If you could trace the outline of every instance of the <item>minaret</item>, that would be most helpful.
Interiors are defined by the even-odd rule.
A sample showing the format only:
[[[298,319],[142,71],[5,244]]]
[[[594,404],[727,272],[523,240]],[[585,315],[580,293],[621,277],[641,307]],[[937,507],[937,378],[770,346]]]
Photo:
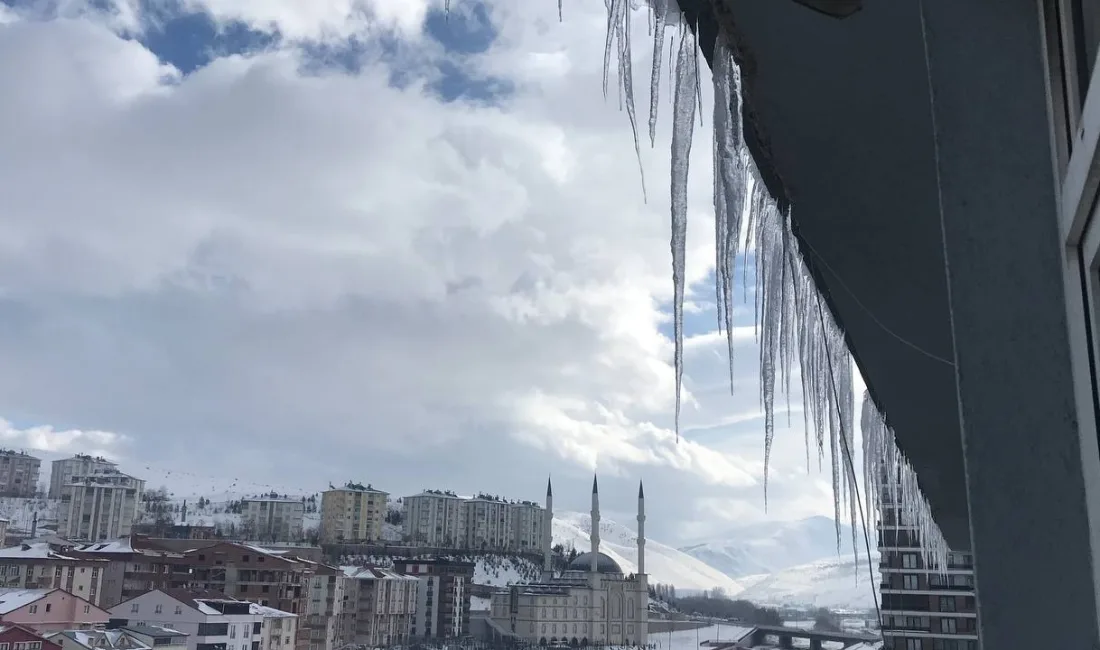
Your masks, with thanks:
[[[551,551],[552,543],[553,501],[551,481],[548,476],[546,496],[546,508],[544,514],[543,531],[542,540],[544,561],[543,572],[543,582],[548,582],[552,579],[553,575]]]
[[[644,499],[644,492],[642,482],[639,482],[638,501],[637,528],[637,550],[638,554],[637,565],[637,574],[645,574],[645,522]]]
[[[592,577],[593,586],[598,587],[599,580],[598,567],[598,560],[600,540],[600,519],[597,477],[594,475],[592,491],[591,512],[591,531],[590,535],[591,545],[591,561],[590,570]]]

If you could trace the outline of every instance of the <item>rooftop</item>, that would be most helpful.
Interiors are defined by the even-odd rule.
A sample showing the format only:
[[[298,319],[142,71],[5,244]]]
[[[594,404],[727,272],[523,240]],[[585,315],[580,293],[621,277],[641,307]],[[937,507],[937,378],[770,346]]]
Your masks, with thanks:
[[[0,590],[0,615],[4,615],[37,601],[44,597],[54,589],[28,589],[6,588]]]
[[[139,624],[141,625],[132,625],[122,626],[120,629],[153,638],[170,638],[189,635],[183,632],[173,629],[165,627],[153,625]]]
[[[260,605],[255,603],[250,603],[250,613],[260,615],[266,618],[298,618],[297,614],[292,613],[277,609],[272,607]]]
[[[417,580],[416,576],[408,576],[397,572],[391,569],[371,566],[367,567],[353,566],[345,566],[340,568],[346,577],[355,579],[372,580],[383,580],[387,579],[396,580]]]

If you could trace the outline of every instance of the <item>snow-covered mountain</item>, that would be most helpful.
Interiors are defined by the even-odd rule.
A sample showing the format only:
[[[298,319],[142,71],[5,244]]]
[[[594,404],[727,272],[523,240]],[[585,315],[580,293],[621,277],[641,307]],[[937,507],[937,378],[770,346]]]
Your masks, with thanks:
[[[879,556],[875,550],[870,560],[874,576],[873,581],[869,574],[867,557],[864,552],[860,552],[858,564],[851,553],[784,569],[773,573],[739,578],[739,582],[746,588],[737,596],[761,604],[861,609],[873,609],[876,589],[882,578],[878,568]]]
[[[839,553],[834,521],[827,517],[818,516],[791,522],[768,522],[746,525],[724,531],[721,538],[681,547],[681,551],[734,578],[775,572],[827,558],[847,557],[852,555],[852,531],[850,526],[842,525]],[[863,553],[863,541],[861,536],[857,541]]]
[[[671,547],[647,537],[646,546],[646,571],[652,583],[663,583],[686,589],[712,589],[718,586],[731,596],[742,592],[742,586],[733,578],[695,558]],[[637,570],[636,531],[613,521],[601,518],[600,527],[601,551],[616,560],[624,572],[630,573]],[[553,543],[563,545],[566,549],[574,548],[579,552],[587,552],[590,548],[591,518],[589,514],[574,512],[555,512],[553,523]]]

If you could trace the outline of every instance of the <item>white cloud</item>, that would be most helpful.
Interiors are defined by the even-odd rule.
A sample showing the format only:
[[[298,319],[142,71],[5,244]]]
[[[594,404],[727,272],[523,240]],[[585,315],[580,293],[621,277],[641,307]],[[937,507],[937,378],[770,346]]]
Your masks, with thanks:
[[[515,93],[496,107],[442,102],[418,85],[396,90],[382,64],[367,65],[360,75],[302,75],[296,49],[221,58],[186,78],[96,19],[0,25],[0,85],[13,100],[0,103],[0,194],[0,412],[24,421],[77,423],[127,436],[127,459],[315,491],[331,480],[367,480],[399,493],[434,486],[537,497],[545,473],[563,476],[562,507],[568,507],[570,485],[595,465],[626,480],[642,475],[653,489],[653,533],[675,542],[677,521],[714,514],[679,504],[735,500],[742,517],[764,516],[756,351],[750,329],[737,330],[736,391],[730,398],[724,338],[705,334],[688,339],[684,423],[700,432],[677,442],[672,431],[673,381],[663,305],[671,299],[668,200],[668,120],[662,120],[657,146],[641,153],[650,199],[644,203],[627,117],[600,94],[604,17],[600,4],[566,4],[566,25],[558,25],[555,2],[493,4],[502,38],[473,64],[514,81]],[[320,2],[204,2],[210,12],[305,38],[360,29],[373,16],[383,26],[418,35],[424,2]],[[829,501],[807,482],[798,414],[793,428],[777,435],[769,517],[828,511]],[[702,283],[713,265],[709,133],[703,129],[693,149],[688,280]],[[647,89],[648,47],[637,47],[637,86]],[[110,447],[117,439],[74,436],[64,445]],[[648,43],[642,18],[637,19],[635,43]]]

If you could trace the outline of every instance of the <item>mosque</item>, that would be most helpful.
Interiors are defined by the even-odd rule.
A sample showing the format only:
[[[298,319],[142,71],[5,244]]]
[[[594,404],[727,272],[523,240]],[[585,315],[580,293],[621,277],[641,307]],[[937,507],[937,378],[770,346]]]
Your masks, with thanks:
[[[576,557],[560,575],[554,576],[551,558],[553,505],[551,483],[547,483],[546,512],[542,534],[543,574],[538,582],[511,586],[492,595],[489,624],[500,633],[531,644],[583,646],[643,646],[648,640],[648,586],[645,572],[644,495],[641,483],[638,490],[637,540],[638,550],[637,573],[626,575],[615,560],[600,551],[600,521],[598,484],[594,476],[591,500],[591,550]]]

